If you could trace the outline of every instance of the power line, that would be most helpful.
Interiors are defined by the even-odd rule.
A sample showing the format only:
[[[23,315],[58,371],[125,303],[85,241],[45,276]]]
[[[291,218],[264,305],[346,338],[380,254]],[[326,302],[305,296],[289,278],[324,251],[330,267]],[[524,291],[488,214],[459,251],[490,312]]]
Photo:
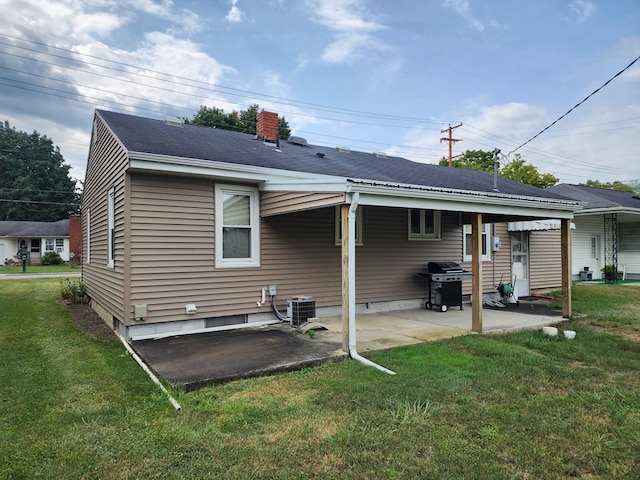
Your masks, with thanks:
[[[536,138],[554,125],[565,117],[575,109],[585,102],[594,95],[616,78],[627,70],[640,59],[640,55],[634,59],[634,60],[608,80],[601,86],[595,90],[565,113],[535,135],[525,142],[507,154],[507,157]]]
[[[274,103],[292,106],[304,105],[316,110],[349,115],[369,117],[400,121],[424,123],[442,123],[442,121],[422,118],[401,116],[356,110],[291,99],[240,89],[233,87],[196,80],[134,65],[107,59],[93,55],[76,52],[72,50],[5,34],[0,35],[5,37],[73,54],[75,56],[81,56],[91,58],[112,64],[136,69],[136,75],[178,85],[205,89],[210,91],[248,98],[252,96],[257,96]],[[55,54],[0,41],[0,45],[8,46],[72,61],[79,61],[75,58]],[[123,73],[131,73],[131,72],[106,65],[101,65],[89,62],[83,62],[84,64],[113,70]],[[140,70],[154,74],[169,77],[168,79],[159,79],[155,76],[142,74]],[[171,79],[176,79],[193,83],[188,85]],[[79,70],[85,73],[94,73],[83,70]],[[220,89],[230,91],[221,93]],[[65,68],[79,69],[65,66]],[[226,100],[217,99],[221,102]],[[202,85],[201,87],[192,84]]]

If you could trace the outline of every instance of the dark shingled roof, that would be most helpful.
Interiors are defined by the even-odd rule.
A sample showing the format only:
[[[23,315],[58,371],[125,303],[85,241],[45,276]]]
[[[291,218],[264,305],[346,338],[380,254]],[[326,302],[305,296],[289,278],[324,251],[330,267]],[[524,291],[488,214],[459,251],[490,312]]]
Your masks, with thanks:
[[[64,219],[54,222],[19,221],[0,221],[0,237],[69,237],[69,219]]]
[[[623,207],[636,208],[640,209],[640,195],[632,193],[613,190],[568,184],[560,184],[546,189],[555,194],[560,195],[568,199],[582,203],[584,206],[583,212],[592,209],[610,208]]]
[[[358,180],[396,184],[402,184],[489,193],[493,193],[494,177],[488,173],[414,162],[401,157],[389,156],[385,157],[369,153],[355,151],[343,152],[334,148],[310,145],[304,146],[282,141],[279,150],[258,140],[252,135],[219,129],[191,125],[175,126],[158,120],[101,110],[96,110],[129,152],[135,152],[197,159],[323,175],[328,175]],[[499,177],[498,188],[500,194],[566,200],[551,191],[537,188]]]

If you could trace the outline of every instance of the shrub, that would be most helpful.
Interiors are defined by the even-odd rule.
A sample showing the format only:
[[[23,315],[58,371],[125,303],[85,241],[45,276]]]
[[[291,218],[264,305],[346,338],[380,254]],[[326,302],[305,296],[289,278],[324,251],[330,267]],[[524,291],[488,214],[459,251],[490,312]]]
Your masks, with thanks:
[[[44,265],[59,265],[63,262],[60,256],[57,252],[53,251],[47,251],[41,258],[41,264]]]
[[[68,300],[72,303],[88,303],[88,295],[87,297],[85,286],[82,280],[76,279],[71,279],[67,278],[61,281],[62,289],[61,294],[62,298]]]

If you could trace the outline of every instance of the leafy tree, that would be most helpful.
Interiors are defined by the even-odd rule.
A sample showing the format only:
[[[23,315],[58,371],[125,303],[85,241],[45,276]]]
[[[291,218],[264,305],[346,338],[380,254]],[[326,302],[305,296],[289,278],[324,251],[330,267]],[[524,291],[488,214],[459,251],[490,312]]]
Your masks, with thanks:
[[[199,110],[192,119],[184,119],[185,123],[197,125],[236,131],[255,135],[256,131],[257,115],[259,111],[259,104],[253,104],[247,110],[233,111],[226,115],[223,110],[216,107],[211,107],[201,106]],[[291,130],[284,117],[278,117],[279,131],[279,135],[281,139],[288,139],[291,134]]]
[[[540,188],[545,188],[550,187],[558,183],[559,179],[550,173],[540,174],[536,167],[526,162],[519,154],[516,154],[513,160],[499,170],[499,175],[503,177]]]
[[[202,126],[214,127],[229,130],[240,131],[240,123],[238,117],[234,113],[227,115],[221,108],[213,107],[201,106],[198,112],[191,120],[185,118],[185,123]]]
[[[631,193],[640,193],[640,184],[633,185],[619,181],[607,182],[601,182],[598,180],[592,180],[588,179],[585,183],[580,185],[598,188],[614,190]]]
[[[453,159],[453,168],[460,168],[472,170],[481,170],[489,173],[493,173],[494,167],[493,153],[480,150],[467,150],[463,155],[457,158]],[[448,166],[449,164],[448,158],[443,158],[439,163],[439,165]]]
[[[546,188],[558,183],[559,179],[548,173],[540,174],[536,167],[526,162],[519,154],[516,154],[513,160],[498,169],[498,176],[541,188]],[[494,173],[494,161],[493,152],[488,152],[480,150],[467,150],[463,155],[453,160],[453,167],[474,170],[478,170],[490,173]],[[443,158],[438,165],[448,166],[449,163],[447,158]]]
[[[69,177],[70,165],[66,164],[58,146],[54,146],[51,140],[35,131],[31,134],[17,130],[6,121],[0,127],[0,220],[25,221],[56,221],[67,217],[70,213],[78,211],[79,197],[76,191],[76,182]]]

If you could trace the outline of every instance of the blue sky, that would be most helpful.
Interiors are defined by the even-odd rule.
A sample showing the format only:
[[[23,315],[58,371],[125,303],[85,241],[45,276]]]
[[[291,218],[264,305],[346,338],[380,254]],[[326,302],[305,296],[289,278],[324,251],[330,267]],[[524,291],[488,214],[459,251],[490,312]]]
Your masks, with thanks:
[[[293,131],[311,143],[399,155],[420,162],[435,163],[449,152],[442,130],[456,124],[454,156],[470,149],[515,151],[541,171],[555,174],[564,183],[583,183],[586,179],[640,181],[640,60],[552,127],[520,149],[515,149],[553,122],[640,56],[640,0],[192,0],[0,0],[0,119],[23,131],[44,133],[59,146],[75,178],[84,178],[92,116],[95,107],[156,118],[193,117],[201,104],[236,111],[256,103],[285,117]]]

